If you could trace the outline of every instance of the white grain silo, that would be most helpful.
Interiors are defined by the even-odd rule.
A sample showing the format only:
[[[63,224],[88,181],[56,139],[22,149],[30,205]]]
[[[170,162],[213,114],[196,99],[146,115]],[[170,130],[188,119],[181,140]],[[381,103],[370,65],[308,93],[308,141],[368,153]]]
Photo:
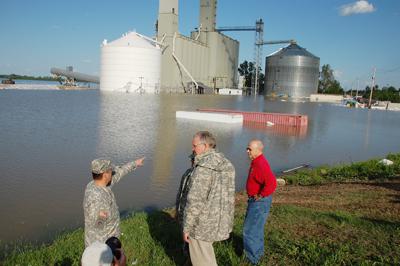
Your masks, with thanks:
[[[114,91],[146,93],[158,93],[160,85],[161,59],[161,49],[157,43],[152,39],[135,32],[129,32],[118,39],[109,43],[104,39],[101,49],[100,90],[107,91]]]

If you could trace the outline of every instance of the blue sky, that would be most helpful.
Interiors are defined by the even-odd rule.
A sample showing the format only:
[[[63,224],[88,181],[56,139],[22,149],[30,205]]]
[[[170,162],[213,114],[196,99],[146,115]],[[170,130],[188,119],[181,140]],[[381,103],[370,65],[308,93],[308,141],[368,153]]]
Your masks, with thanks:
[[[344,0],[218,0],[217,19],[217,26],[253,26],[260,17],[265,21],[264,40],[296,39],[299,45],[321,58],[321,65],[330,64],[337,78],[345,88],[356,87],[359,78],[360,89],[371,83],[372,69],[377,67],[376,82],[381,86],[391,85],[400,88],[400,0],[370,0],[366,1]],[[98,75],[100,64],[100,45],[103,39],[112,40],[119,38],[123,33],[133,30],[148,36],[154,36],[154,25],[158,15],[158,0],[70,0],[66,1],[56,0],[2,0],[0,6],[2,11],[0,17],[0,74],[50,75],[50,67],[63,67],[73,65],[75,70],[84,73]],[[179,31],[187,36],[198,24],[199,0],[180,0],[179,13]],[[254,32],[227,32],[226,34],[240,41],[240,61],[253,60],[254,48]],[[282,45],[263,46],[264,57],[282,47]]]

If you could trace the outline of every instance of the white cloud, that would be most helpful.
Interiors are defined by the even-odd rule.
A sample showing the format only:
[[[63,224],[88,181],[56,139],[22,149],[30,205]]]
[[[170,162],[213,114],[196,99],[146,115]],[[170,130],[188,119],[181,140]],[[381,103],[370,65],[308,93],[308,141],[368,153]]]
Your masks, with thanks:
[[[376,9],[374,6],[367,1],[365,0],[360,0],[353,3],[344,5],[340,7],[340,15],[343,16],[347,16],[355,14],[370,13],[375,11]]]
[[[333,74],[335,78],[335,79],[339,79],[343,77],[343,71],[339,70],[333,70]]]
[[[92,60],[90,59],[83,59],[82,62],[84,63],[88,63],[88,64],[92,63]]]

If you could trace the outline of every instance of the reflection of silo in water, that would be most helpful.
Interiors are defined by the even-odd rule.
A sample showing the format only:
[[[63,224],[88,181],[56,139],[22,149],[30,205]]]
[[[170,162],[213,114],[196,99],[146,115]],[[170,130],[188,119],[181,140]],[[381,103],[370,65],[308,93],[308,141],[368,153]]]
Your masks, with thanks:
[[[266,58],[265,75],[265,95],[272,96],[285,96],[297,98],[302,97],[308,97],[312,94],[317,93],[319,73],[319,67],[320,59],[295,43],[291,43],[290,45],[277,51]]]
[[[154,93],[159,91],[160,84],[161,60],[161,49],[157,43],[151,39],[135,32],[130,32],[118,39],[109,43],[105,40],[102,45],[101,52],[101,65],[100,90],[109,91],[135,92],[142,93]]]
[[[153,162],[153,166],[152,183],[160,189],[161,188],[170,181],[170,176],[173,171],[175,152],[176,154],[177,132],[175,121],[175,111],[174,107],[182,100],[182,98],[166,95],[162,95],[159,110],[163,110],[159,114],[159,118],[156,123],[157,127],[155,131],[157,132],[154,149]],[[157,190],[157,188],[152,187],[151,189]]]
[[[142,95],[139,97],[133,94],[120,93],[100,92],[100,109],[98,134],[97,155],[104,157],[109,157],[118,162],[125,162],[146,154],[150,154],[151,146],[156,134],[156,124],[158,120],[158,115],[159,111],[158,104],[158,95]]]

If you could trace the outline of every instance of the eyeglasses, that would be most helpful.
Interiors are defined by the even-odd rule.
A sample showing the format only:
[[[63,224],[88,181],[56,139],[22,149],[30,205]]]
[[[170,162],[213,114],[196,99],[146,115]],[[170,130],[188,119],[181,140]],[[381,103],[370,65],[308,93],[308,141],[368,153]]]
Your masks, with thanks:
[[[195,144],[191,145],[194,147],[192,148],[195,148],[199,145],[204,144],[206,143],[200,143],[202,142]]]
[[[247,147],[246,150],[247,152],[251,152],[253,150],[251,148]]]

